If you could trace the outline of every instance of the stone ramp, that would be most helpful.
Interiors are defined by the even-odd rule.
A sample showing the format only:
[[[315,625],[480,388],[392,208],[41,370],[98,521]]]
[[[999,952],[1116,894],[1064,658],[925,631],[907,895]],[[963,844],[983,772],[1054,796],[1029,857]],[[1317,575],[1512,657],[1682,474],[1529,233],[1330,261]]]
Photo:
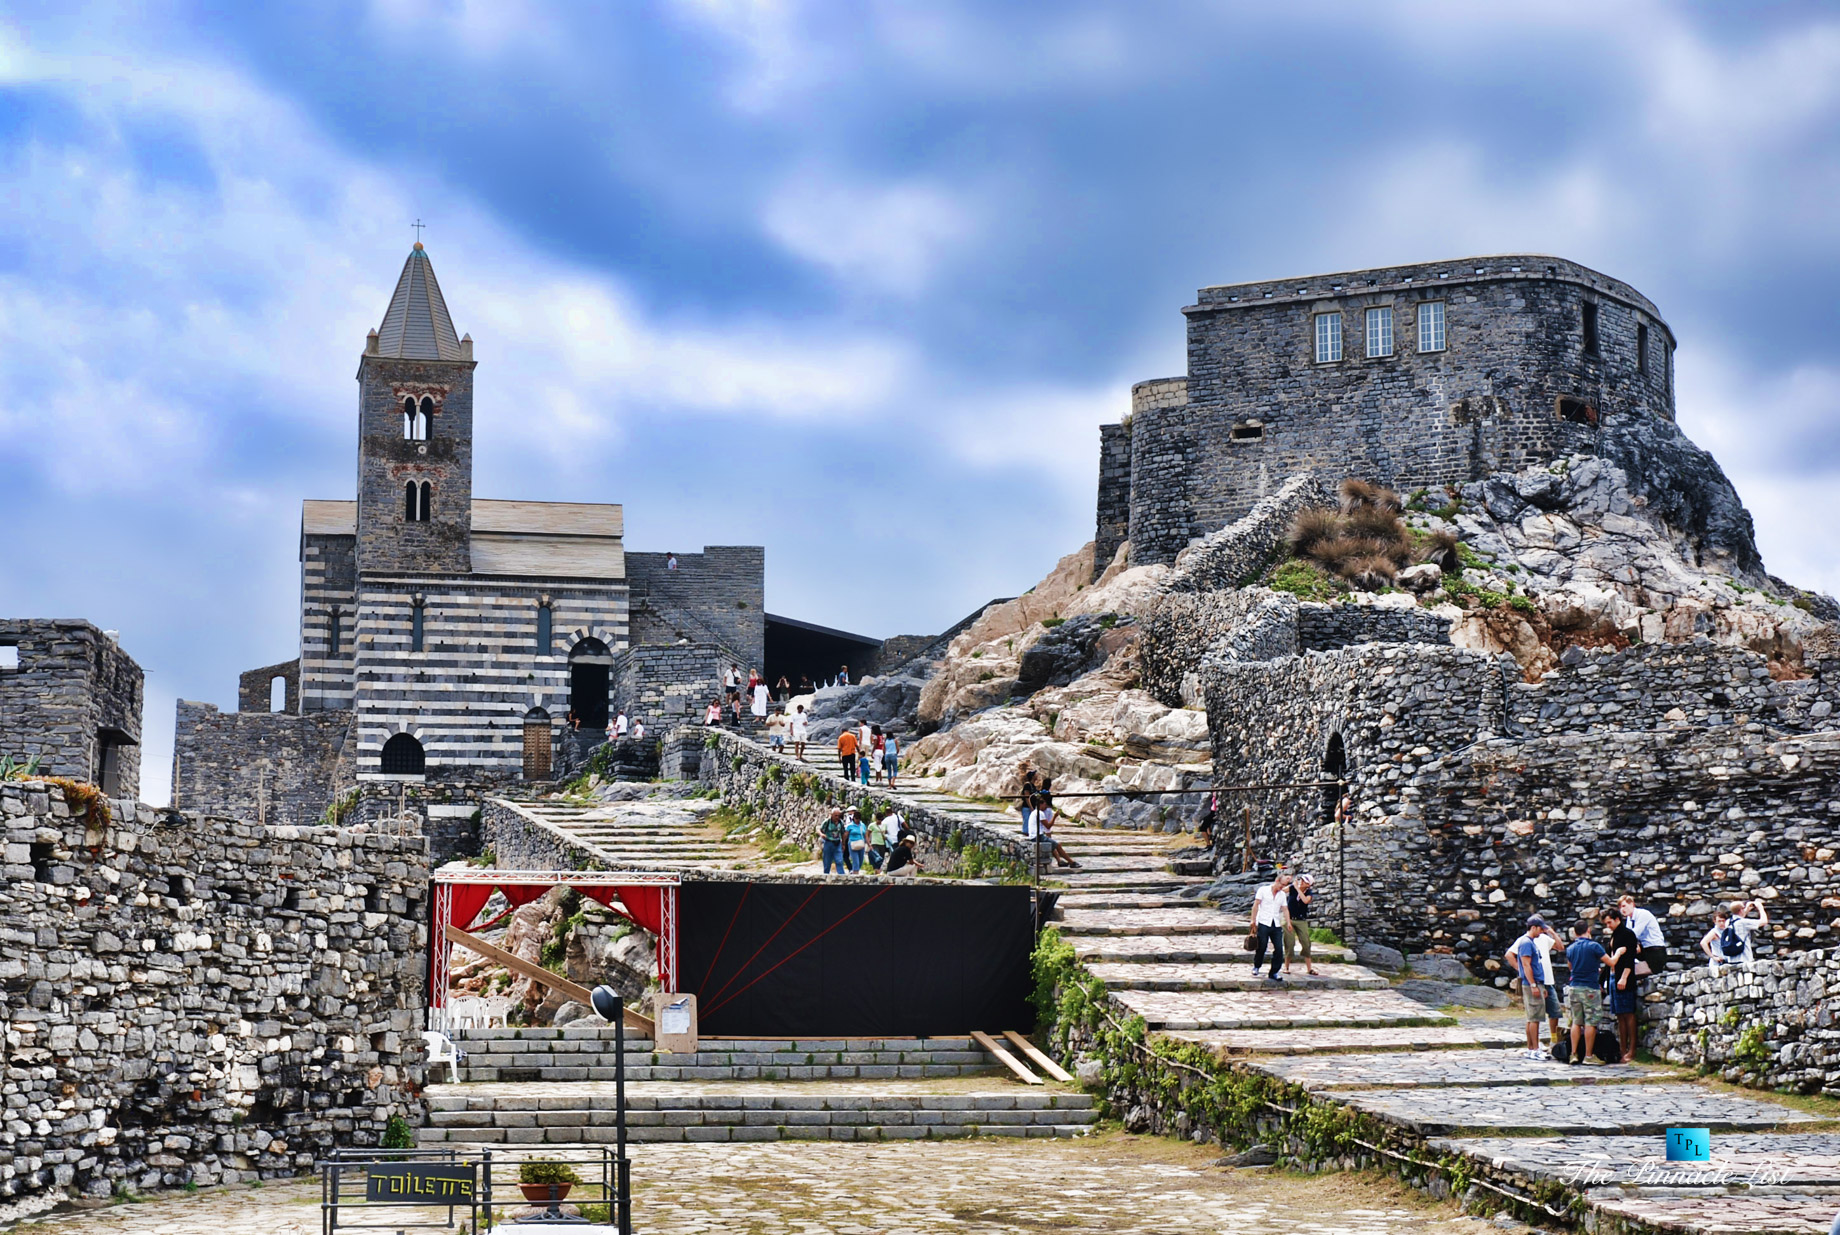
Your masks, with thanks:
[[[700,799],[662,798],[587,804],[555,799],[510,802],[520,813],[590,853],[610,869],[678,870],[683,869],[730,869],[755,864],[756,852],[750,847],[726,841],[705,821],[717,803]]]
[[[1763,1099],[1729,1094],[1691,1083],[1665,1081],[1583,1086],[1450,1086],[1426,1090],[1376,1089],[1338,1091],[1336,1099],[1424,1136],[1475,1135],[1479,1136],[1591,1134],[1648,1135],[1658,1142],[1669,1127],[1699,1127],[1719,1131],[1760,1131],[1818,1122],[1815,1116]]]
[[[1453,1021],[1425,1006],[1388,991],[1277,989],[1242,992],[1207,992],[1122,989],[1110,991],[1112,998],[1128,1011],[1143,1017],[1149,1029],[1274,1029],[1342,1026],[1447,1025]]]
[[[1531,1060],[1516,1051],[1468,1052],[1429,1050],[1418,1053],[1370,1053],[1356,1052],[1293,1056],[1253,1061],[1248,1066],[1316,1092],[1382,1088],[1422,1089],[1452,1086],[1562,1086],[1650,1082],[1671,1077],[1673,1072],[1640,1065],[1562,1064],[1551,1059]],[[1514,1036],[1516,1044],[1525,1038]]]
[[[633,1142],[824,1140],[871,1141],[954,1138],[971,1136],[1058,1137],[1079,1135],[1099,1119],[1091,1096],[1055,1087],[1023,1089],[967,1079],[962,1081],[656,1082],[627,1084],[629,1137]],[[608,1083],[548,1084],[542,1086],[478,1084],[429,1087],[429,1125],[421,1134],[422,1144],[549,1145],[611,1143],[616,1134],[611,1118],[615,1088]]]

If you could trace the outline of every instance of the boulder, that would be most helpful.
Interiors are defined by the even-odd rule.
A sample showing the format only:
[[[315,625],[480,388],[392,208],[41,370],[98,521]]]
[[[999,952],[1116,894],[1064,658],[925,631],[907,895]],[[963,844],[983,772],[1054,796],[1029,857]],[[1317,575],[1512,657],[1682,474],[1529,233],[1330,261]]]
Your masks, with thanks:
[[[1508,1007],[1510,1001],[1507,993],[1494,987],[1448,982],[1429,979],[1413,978],[1396,984],[1393,988],[1399,994],[1429,1006],[1452,1006],[1482,1008]]]
[[[1447,953],[1425,953],[1407,956],[1406,965],[1415,976],[1458,982],[1469,980],[1472,976],[1466,965],[1459,958]]]
[[[1400,570],[1395,577],[1395,583],[1413,593],[1425,593],[1436,590],[1441,585],[1444,571],[1435,562],[1426,562]]]
[[[1354,950],[1357,958],[1361,963],[1373,968],[1390,972],[1394,972],[1404,968],[1405,960],[1403,953],[1393,948],[1375,942],[1364,941],[1354,944]]]

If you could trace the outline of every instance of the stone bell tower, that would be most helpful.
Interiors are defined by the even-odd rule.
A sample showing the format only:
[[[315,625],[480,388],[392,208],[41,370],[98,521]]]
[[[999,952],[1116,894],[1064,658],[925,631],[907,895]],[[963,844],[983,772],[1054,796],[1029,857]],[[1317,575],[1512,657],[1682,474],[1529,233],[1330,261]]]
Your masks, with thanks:
[[[428,255],[419,241],[409,254],[380,328],[369,333],[357,377],[360,391],[356,564],[359,572],[469,574],[472,488],[472,340],[457,337]]]

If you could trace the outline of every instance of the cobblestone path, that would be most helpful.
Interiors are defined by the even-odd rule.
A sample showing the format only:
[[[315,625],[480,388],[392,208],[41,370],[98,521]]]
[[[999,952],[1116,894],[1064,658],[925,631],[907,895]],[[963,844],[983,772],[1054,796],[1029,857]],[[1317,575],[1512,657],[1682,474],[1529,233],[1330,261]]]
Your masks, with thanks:
[[[1386,1182],[1365,1176],[1302,1177],[1278,1172],[1229,1170],[1209,1165],[1215,1152],[1160,1139],[1116,1135],[1088,1140],[1035,1142],[969,1141],[868,1146],[801,1143],[746,1145],[644,1145],[634,1148],[635,1230],[645,1235],[897,1235],[1036,1233],[1049,1230],[1140,1235],[1477,1235],[1497,1229]],[[258,1188],[214,1189],[45,1219],[13,1228],[17,1235],[319,1235],[318,1184],[297,1181]]]
[[[1459,1021],[1390,990],[1388,978],[1354,963],[1344,950],[1315,945],[1316,980],[1297,969],[1282,986],[1253,973],[1245,941],[1249,903],[1213,905],[1180,894],[1196,880],[1173,874],[1166,837],[1117,842],[1114,833],[1095,833],[1114,854],[1101,870],[1073,872],[1059,912],[1061,933],[1121,1006],[1142,1015],[1152,1032],[1206,1046],[1222,1057],[1300,1085],[1321,1099],[1343,1102],[1422,1137],[1438,1152],[1463,1154],[1475,1162],[1478,1179],[1528,1200],[1558,1183],[1583,1200],[1588,1224],[1684,1235],[1825,1235],[1840,1206],[1840,1132],[1764,1094],[1735,1093],[1660,1067],[1576,1065],[1526,1057],[1518,1013]],[[1713,1160],[1705,1165],[1664,1162],[1664,1133],[1670,1126],[1711,1129]],[[1573,1226],[1579,1215],[1548,1210],[1556,1225]],[[1070,850],[1089,835],[1071,828]]]

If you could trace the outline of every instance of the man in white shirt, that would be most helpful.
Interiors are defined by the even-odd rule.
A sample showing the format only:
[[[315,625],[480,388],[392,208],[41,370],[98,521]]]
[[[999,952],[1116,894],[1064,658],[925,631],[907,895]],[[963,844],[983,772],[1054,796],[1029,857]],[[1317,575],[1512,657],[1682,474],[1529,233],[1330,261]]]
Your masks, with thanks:
[[[1666,942],[1656,916],[1648,910],[1636,907],[1633,897],[1626,895],[1619,899],[1619,908],[1628,927],[1636,934],[1640,950],[1639,955],[1652,974],[1658,975],[1664,971],[1667,958]]]
[[[805,713],[804,705],[800,704],[796,708],[790,720],[790,737],[793,744],[796,758],[801,761],[805,761],[805,745],[808,740],[809,720]]]
[[[629,720],[622,709],[616,717],[614,731],[616,739],[623,739],[627,737],[629,729]]]
[[[1255,976],[1263,963],[1267,947],[1271,948],[1271,959],[1267,982],[1282,983],[1279,971],[1284,958],[1284,931],[1289,920],[1287,894],[1291,876],[1279,870],[1271,884],[1259,887],[1255,894],[1251,914],[1255,935],[1252,969]]]
[[[1555,1043],[1559,1040],[1561,1004],[1554,981],[1551,956],[1557,938],[1541,917],[1536,915],[1529,919],[1527,930],[1511,945],[1505,954],[1511,972],[1521,973],[1529,944],[1534,954],[1534,971],[1522,980],[1524,987],[1523,1004],[1530,1013],[1535,1011],[1533,1004],[1527,1002],[1527,994],[1536,994],[1549,1023],[1550,1041]],[[1538,1053],[1537,1017],[1528,1021],[1529,1053]],[[1533,985],[1539,988],[1537,992],[1532,991]]]

